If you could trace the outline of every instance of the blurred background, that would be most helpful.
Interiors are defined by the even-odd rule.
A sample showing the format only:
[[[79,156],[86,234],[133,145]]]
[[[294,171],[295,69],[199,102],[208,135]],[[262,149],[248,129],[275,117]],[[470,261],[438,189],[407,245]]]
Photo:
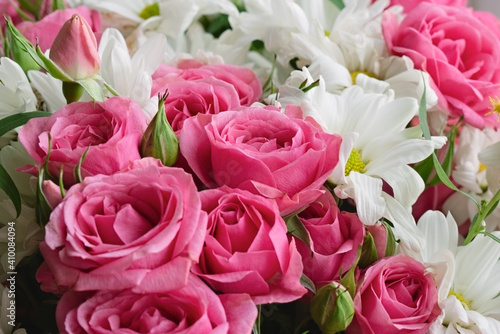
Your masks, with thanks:
[[[500,17],[500,0],[469,0],[468,2],[469,6],[473,7],[477,10],[487,11],[491,12],[497,16],[498,17]]]

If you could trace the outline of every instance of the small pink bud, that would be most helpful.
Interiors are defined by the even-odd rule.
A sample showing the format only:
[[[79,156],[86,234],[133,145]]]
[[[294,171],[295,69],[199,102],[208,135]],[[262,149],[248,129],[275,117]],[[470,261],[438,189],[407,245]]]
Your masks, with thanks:
[[[89,78],[98,72],[100,68],[100,59],[97,49],[97,42],[94,33],[89,25],[81,15],[74,14],[69,20],[65,22],[55,39],[50,50],[50,59],[62,70],[70,77],[75,80]]]

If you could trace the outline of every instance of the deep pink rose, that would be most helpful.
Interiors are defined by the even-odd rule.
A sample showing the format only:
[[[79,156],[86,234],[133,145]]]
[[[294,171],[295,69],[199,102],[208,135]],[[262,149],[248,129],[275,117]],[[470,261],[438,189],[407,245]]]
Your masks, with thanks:
[[[161,292],[176,289],[186,284],[191,265],[198,260],[206,228],[206,213],[202,211],[199,196],[191,176],[178,168],[160,167],[156,159],[148,158],[132,165],[131,169],[111,175],[98,175],[86,178],[82,182],[71,187],[62,201],[54,210],[46,227],[45,241],[39,245],[45,261],[36,276],[42,283],[42,289],[54,291],[54,282],[59,292],[69,289],[78,291],[97,290],[118,290],[131,288],[135,292]]]
[[[67,105],[48,117],[36,118],[30,120],[19,132],[19,139],[31,157],[39,164],[43,164],[49,151],[49,172],[57,178],[61,167],[64,167],[64,185],[69,186],[75,183],[74,170],[84,154],[87,150],[81,169],[82,177],[99,174],[111,174],[128,166],[129,162],[140,158],[139,147],[143,132],[146,127],[146,119],[139,105],[129,98],[112,97],[103,102],[78,102]],[[37,168],[26,171],[36,174]],[[49,133],[51,144],[49,148]]]
[[[341,212],[338,207],[332,194],[328,190],[309,206],[298,214],[298,217],[308,232],[310,239],[310,248],[301,239],[296,239],[298,249],[302,257],[302,261],[304,266],[304,274],[315,283],[318,288],[340,278],[341,273],[345,274],[355,263],[358,255],[358,249],[363,241],[365,230],[364,224],[359,219],[355,213]]]
[[[433,4],[428,2],[422,2],[408,14],[399,25],[393,14],[386,11],[383,22],[384,37],[392,54],[411,58],[416,68],[428,72],[432,80],[431,84],[438,96],[439,108],[456,118],[463,116],[465,121],[471,125],[479,128],[496,123],[497,115],[491,112],[491,103],[489,99],[500,95],[500,40],[497,34],[498,30],[498,18],[494,27],[492,20],[483,20],[478,17],[471,8]]]
[[[286,224],[281,217],[275,201],[241,190],[224,187],[218,189],[201,191],[202,209],[208,212],[208,231],[200,258],[199,265],[195,266],[193,270],[217,291],[225,293],[248,293],[256,304],[273,303],[285,303],[298,299],[306,293],[306,289],[300,284],[302,269],[301,257],[296,248],[294,240],[288,241]]]
[[[239,96],[240,104],[244,106],[249,106],[260,99],[262,92],[262,86],[259,80],[251,69],[239,66],[228,64],[204,65],[194,60],[183,60],[175,67],[165,65],[161,65],[153,75],[153,92],[158,92],[168,83],[172,81],[179,80],[196,81],[205,78],[212,77],[225,82],[233,86]]]
[[[463,7],[467,5],[467,0],[391,0],[390,5],[388,6],[400,5],[404,8],[404,12],[407,13],[411,11],[422,2],[427,2],[433,4],[445,5],[450,6],[459,6]],[[373,3],[376,0],[372,0]]]
[[[276,199],[283,216],[303,207],[316,199],[324,192],[320,189],[337,163],[341,136],[325,133],[303,120],[289,117],[281,113],[279,108],[269,107],[250,107],[237,111],[228,111],[215,115],[199,115],[186,120],[180,134],[180,149],[192,169],[204,184],[211,188],[224,185],[234,188],[245,189],[257,194]]]
[[[381,333],[388,334],[425,334],[433,322],[441,312],[437,299],[437,286],[430,273],[426,273],[424,265],[410,257],[403,255],[396,255],[381,259],[367,269],[362,280],[354,299],[355,317],[352,325],[347,329],[347,333],[377,334]]]
[[[238,95],[234,87],[226,82],[212,77],[208,77],[197,80],[177,80],[161,85],[157,85],[152,91],[153,95],[163,92],[168,91],[169,95],[165,101],[165,111],[167,119],[175,132],[178,133],[182,127],[185,119],[200,114],[216,114],[220,112],[234,109],[240,107],[240,103]]]
[[[71,292],[66,293],[58,303],[56,315],[58,326],[61,333],[81,334],[126,333],[173,333],[196,334],[221,333],[244,334],[251,333],[253,325],[257,316],[257,309],[248,295],[217,295],[195,276],[191,275],[186,286],[170,292],[163,292],[152,294],[137,294],[129,290],[119,291],[99,291],[95,294]]]
[[[86,21],[96,35],[100,35],[101,29],[101,17],[99,12],[95,10],[91,10],[84,6],[82,6],[75,8],[69,8],[62,10],[57,10],[44,17],[39,21],[32,22],[30,21],[25,21],[18,24],[16,27],[34,46],[37,42],[43,52],[50,49],[55,38],[64,23],[68,20],[75,14],[81,15]]]

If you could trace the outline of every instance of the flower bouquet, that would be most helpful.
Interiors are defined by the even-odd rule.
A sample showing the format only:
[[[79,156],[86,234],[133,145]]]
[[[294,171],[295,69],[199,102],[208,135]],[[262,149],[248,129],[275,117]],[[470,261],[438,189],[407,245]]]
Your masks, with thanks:
[[[160,0],[2,0],[0,79],[0,221],[1,333],[364,333],[500,333],[500,131],[500,22],[493,14],[472,9],[465,0]]]

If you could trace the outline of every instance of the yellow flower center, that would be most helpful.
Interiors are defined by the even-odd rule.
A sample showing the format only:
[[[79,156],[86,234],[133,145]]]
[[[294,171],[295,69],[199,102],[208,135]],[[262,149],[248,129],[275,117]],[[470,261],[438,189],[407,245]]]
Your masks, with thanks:
[[[487,166],[481,163],[480,163],[479,167],[478,172],[482,172],[486,170],[487,168]]]
[[[376,76],[372,73],[365,71],[354,71],[350,73],[351,75],[352,84],[356,84],[356,78],[358,74],[362,73],[372,78],[376,78]]]
[[[496,95],[493,99],[490,95],[489,100],[491,104],[490,111],[485,114],[487,116],[494,113],[497,114],[497,118],[500,118],[500,99]]]
[[[354,148],[353,148],[348,159],[346,163],[345,170],[345,176],[349,175],[351,171],[354,171],[362,173],[364,169],[366,166],[362,160],[360,152]]]
[[[139,16],[145,20],[149,18],[154,16],[158,16],[160,14],[159,11],[159,5],[158,3],[154,3],[152,4],[147,6],[143,9],[139,15]]]
[[[458,301],[460,301],[463,306],[466,310],[471,310],[471,306],[468,300],[464,298],[464,296],[459,293],[456,292],[452,290],[451,289],[448,295],[449,296],[451,296],[452,295],[456,297]]]
[[[326,30],[324,30],[324,33],[326,37],[329,37],[330,35],[330,31]]]

